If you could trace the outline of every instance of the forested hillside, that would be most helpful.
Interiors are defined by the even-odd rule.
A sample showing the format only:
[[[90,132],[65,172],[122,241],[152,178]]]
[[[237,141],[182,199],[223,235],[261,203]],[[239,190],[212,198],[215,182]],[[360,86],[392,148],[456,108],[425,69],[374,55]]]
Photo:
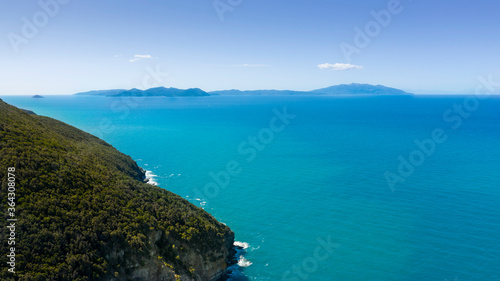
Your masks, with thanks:
[[[229,251],[234,239],[234,233],[226,226],[216,221],[211,215],[180,197],[159,187],[144,184],[144,172],[130,157],[121,153],[100,139],[54,119],[26,113],[0,100],[0,169],[2,220],[0,231],[1,247],[0,263],[1,267],[0,280],[177,280],[217,280],[225,271]],[[7,241],[10,231],[7,227],[9,218],[8,205],[15,201],[15,246],[8,246]],[[15,199],[9,201],[8,171],[9,167],[15,168]],[[15,274],[6,271],[10,268],[7,264],[10,247],[15,247]]]

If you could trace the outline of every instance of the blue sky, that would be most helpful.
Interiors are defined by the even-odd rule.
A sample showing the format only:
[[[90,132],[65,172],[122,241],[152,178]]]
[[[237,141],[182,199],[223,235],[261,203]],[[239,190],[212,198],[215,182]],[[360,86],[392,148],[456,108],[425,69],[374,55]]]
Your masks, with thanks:
[[[0,0],[0,95],[21,94],[67,94],[96,89],[126,88],[156,86],[185,88],[198,87],[208,91],[224,89],[281,89],[310,90],[343,83],[362,83],[379,84],[408,90],[465,91],[475,88],[479,75],[500,77],[500,32],[498,32],[500,4],[496,1],[469,1],[353,0],[349,1],[325,0],[293,0],[281,1],[259,0],[166,0],[144,1],[120,0],[52,0],[30,1]],[[356,48],[356,52],[347,57],[341,46],[348,46]],[[391,17],[376,21],[372,12]],[[155,79],[151,79],[151,71],[159,73]],[[366,36],[369,42],[356,38]]]

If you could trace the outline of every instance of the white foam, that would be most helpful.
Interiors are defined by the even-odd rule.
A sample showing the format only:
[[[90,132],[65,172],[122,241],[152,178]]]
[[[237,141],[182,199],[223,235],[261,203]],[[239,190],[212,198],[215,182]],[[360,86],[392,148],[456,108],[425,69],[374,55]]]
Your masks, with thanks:
[[[260,246],[256,247],[252,247],[251,251],[252,251],[260,249]]]
[[[250,246],[249,244],[245,242],[235,241],[233,244],[233,245],[244,249],[248,249]]]
[[[240,256],[238,263],[239,266],[242,267],[248,267],[253,264],[251,263],[253,262],[251,262],[243,257],[244,256]]]
[[[204,200],[199,198],[195,198],[195,200],[199,202],[201,208],[204,209],[205,205],[206,207],[207,202]]]
[[[145,175],[146,177],[147,183],[151,185],[157,186],[159,184],[155,181],[155,177],[157,177],[157,175],[156,175],[151,171],[146,171]]]

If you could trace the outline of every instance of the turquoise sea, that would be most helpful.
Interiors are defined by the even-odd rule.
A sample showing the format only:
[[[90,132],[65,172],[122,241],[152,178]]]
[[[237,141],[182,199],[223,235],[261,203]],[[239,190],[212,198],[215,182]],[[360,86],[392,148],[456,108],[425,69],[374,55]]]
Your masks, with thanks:
[[[478,101],[464,97],[423,96],[335,97],[227,97],[217,96],[198,98],[118,98],[71,96],[47,96],[43,99],[3,96],[3,100],[16,106],[63,121],[100,137],[136,160],[160,186],[180,195],[208,211],[235,231],[237,240],[247,248],[229,280],[286,280],[297,281],[414,280],[439,281],[500,280],[500,96]]]

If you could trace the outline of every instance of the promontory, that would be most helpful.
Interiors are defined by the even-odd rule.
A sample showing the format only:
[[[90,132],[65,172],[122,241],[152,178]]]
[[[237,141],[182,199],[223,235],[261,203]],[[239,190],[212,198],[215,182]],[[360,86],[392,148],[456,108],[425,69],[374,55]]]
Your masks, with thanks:
[[[164,189],[144,183],[145,173],[132,158],[119,152],[109,144],[74,127],[50,118],[27,113],[0,100],[0,194],[2,210],[0,262],[1,266],[0,280],[133,280],[142,281],[178,280],[215,281],[223,277],[226,272],[234,236],[230,228],[219,222],[208,213],[180,197]],[[7,271],[12,267],[7,263],[13,261],[15,273]],[[7,243],[7,237],[13,237],[12,242]]]

